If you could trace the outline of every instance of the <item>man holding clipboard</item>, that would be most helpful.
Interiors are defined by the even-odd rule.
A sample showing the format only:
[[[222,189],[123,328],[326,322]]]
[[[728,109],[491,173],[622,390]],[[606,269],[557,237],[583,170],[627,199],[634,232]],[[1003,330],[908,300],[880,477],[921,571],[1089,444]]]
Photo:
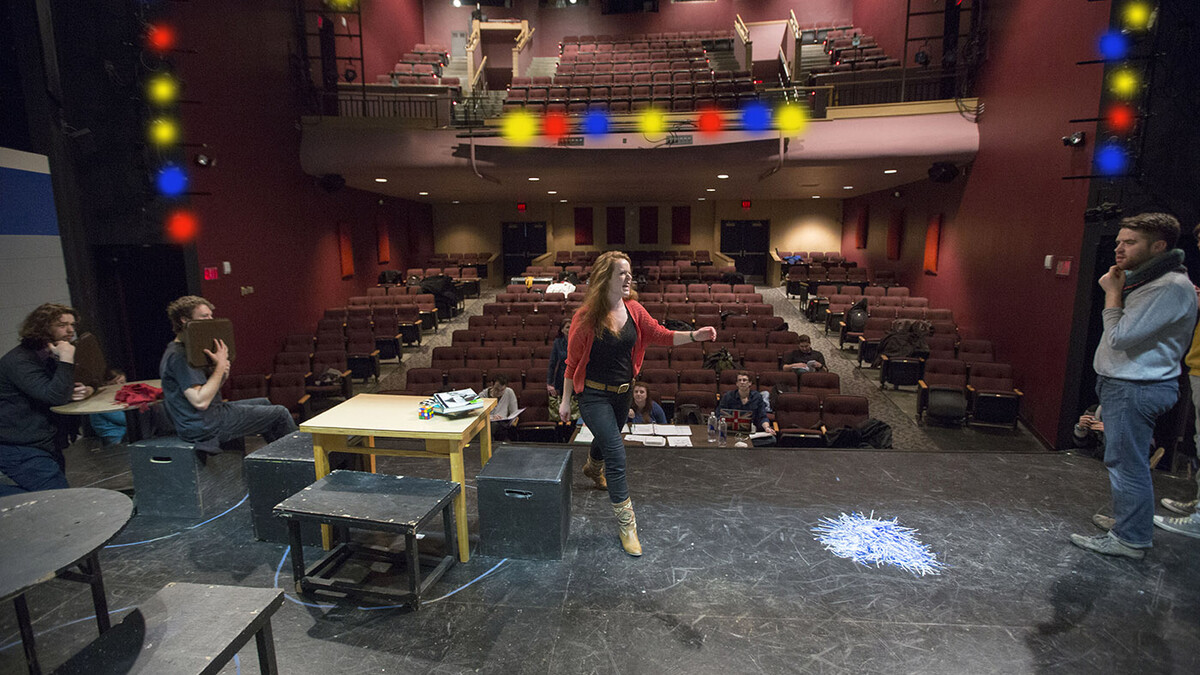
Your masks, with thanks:
[[[166,310],[177,337],[167,347],[160,363],[160,372],[166,409],[181,440],[198,445],[196,451],[217,454],[221,443],[248,435],[261,434],[270,442],[296,431],[297,427],[287,407],[271,404],[266,397],[226,403],[221,399],[220,388],[230,372],[232,331],[227,322],[220,326],[213,319],[214,306],[204,298],[197,296],[184,296],[171,303]],[[197,366],[195,357],[198,350],[211,363],[206,367]],[[227,339],[209,337],[223,332]]]

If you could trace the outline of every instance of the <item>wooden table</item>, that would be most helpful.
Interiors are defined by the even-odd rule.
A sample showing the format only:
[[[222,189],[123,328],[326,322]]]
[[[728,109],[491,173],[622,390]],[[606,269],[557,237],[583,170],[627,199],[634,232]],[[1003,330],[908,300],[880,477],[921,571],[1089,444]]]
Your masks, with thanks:
[[[84,399],[57,406],[52,406],[51,411],[61,415],[89,415],[98,413],[119,412],[125,412],[127,423],[127,436],[130,443],[141,439],[140,413],[140,405],[130,405],[115,400],[115,394],[126,385],[114,384],[100,387],[90,396]],[[161,380],[153,379],[126,384],[145,384],[161,389]]]
[[[722,448],[717,442],[707,443],[707,425],[688,425],[691,431],[692,447],[703,448]],[[726,448],[733,448],[735,443],[741,440],[745,441],[750,445],[747,432],[728,432],[727,437],[727,443]],[[623,441],[627,447],[654,447],[668,450],[680,448],[666,444],[662,446],[645,446],[642,442],[632,441]],[[572,444],[590,444],[590,441],[578,441],[579,430],[578,425],[570,438]],[[623,438],[633,432],[622,433]]]
[[[483,399],[484,407],[458,418],[449,418],[439,415],[427,420],[419,419],[418,406],[426,397],[370,394],[360,394],[301,424],[299,430],[313,434],[315,477],[319,480],[330,473],[328,455],[332,452],[408,457],[440,457],[450,460],[451,480],[464,486],[454,498],[454,506],[460,563],[470,561],[465,489],[464,449],[477,434],[480,438],[481,463],[486,464],[491,455],[491,442],[489,414],[498,403],[497,399]],[[383,448],[374,447],[375,437],[418,439],[424,441],[424,450]],[[347,441],[354,436],[368,437],[367,446],[351,446]],[[331,541],[329,525],[322,525],[323,546],[328,549]]]
[[[90,584],[98,629],[102,634],[111,627],[98,555],[99,550],[124,527],[132,515],[132,501],[122,493],[97,488],[75,488],[24,493],[0,498],[0,553],[0,600],[13,600],[20,632],[30,674],[41,673],[25,593],[34,587],[56,577]]]

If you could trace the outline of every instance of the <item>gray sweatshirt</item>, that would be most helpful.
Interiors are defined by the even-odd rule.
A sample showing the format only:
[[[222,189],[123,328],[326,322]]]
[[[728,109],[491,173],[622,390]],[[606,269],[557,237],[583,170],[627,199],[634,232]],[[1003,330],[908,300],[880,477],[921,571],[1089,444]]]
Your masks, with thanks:
[[[1181,361],[1189,346],[1197,315],[1197,298],[1193,285],[1184,273],[1170,272],[1133,291],[1126,297],[1123,308],[1105,308],[1102,313],[1104,329],[1092,366],[1098,375],[1125,380],[1148,382],[1168,380],[1177,377],[1181,371]]]

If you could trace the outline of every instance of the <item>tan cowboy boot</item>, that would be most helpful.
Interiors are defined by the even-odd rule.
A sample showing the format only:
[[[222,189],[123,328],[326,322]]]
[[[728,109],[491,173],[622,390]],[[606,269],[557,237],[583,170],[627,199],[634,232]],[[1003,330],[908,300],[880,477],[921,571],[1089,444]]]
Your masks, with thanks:
[[[597,489],[606,490],[607,484],[604,472],[604,461],[594,461],[589,455],[583,469],[583,474],[587,477],[593,480]]]
[[[642,550],[637,533],[636,518],[632,507],[631,500],[628,498],[622,502],[611,505],[619,523],[619,536],[623,547],[626,553],[632,556],[642,556]]]

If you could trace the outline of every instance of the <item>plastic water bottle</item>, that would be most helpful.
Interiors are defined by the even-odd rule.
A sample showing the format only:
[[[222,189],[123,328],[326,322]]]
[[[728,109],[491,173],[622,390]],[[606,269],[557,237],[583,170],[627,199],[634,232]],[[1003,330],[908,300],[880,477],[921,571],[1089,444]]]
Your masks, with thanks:
[[[707,422],[707,439],[708,443],[715,443],[717,439],[717,419],[714,412],[711,412]]]
[[[718,445],[724,448],[727,444],[727,424],[725,418],[721,417],[717,423]]]

